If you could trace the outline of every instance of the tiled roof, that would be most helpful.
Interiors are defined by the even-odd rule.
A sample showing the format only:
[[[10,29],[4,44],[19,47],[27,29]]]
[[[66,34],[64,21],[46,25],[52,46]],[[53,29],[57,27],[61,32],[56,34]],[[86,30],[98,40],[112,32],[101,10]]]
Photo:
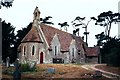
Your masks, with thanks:
[[[42,30],[49,45],[51,45],[51,42],[55,34],[57,33],[61,46],[61,51],[68,51],[69,49],[70,44],[73,38],[70,33],[65,32],[60,30],[44,24],[42,24],[40,25]]]
[[[55,35],[56,33],[60,42],[61,47],[61,51],[69,51],[69,47],[72,40],[72,39],[76,39],[75,40],[77,44],[76,45],[79,51],[80,49],[81,51],[82,45],[83,39],[82,41],[81,37],[76,36],[72,34],[66,32],[55,28],[44,24],[42,23],[41,22],[40,26],[46,39],[48,44],[49,44],[50,47],[51,43],[51,42],[53,38]],[[32,26],[31,30],[30,30],[26,36],[25,36],[21,42],[42,42],[42,41],[39,36],[38,32],[35,26]]]
[[[86,50],[86,56],[98,56],[99,52],[100,54],[100,49],[97,45],[96,47],[87,47]]]
[[[31,29],[23,39],[21,42],[42,42],[42,41],[39,36],[39,35],[35,26],[32,26]]]
[[[77,44],[76,45],[78,49],[78,50],[82,50],[80,49],[84,47],[83,46],[84,43],[81,37],[79,36],[72,35],[73,39],[75,39],[75,40]]]

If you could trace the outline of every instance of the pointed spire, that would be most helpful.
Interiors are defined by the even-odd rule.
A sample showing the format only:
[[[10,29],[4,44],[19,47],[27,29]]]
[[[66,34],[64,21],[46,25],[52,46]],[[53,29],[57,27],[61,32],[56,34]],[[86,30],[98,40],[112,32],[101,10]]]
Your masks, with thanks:
[[[33,22],[35,20],[40,21],[40,12],[37,6],[36,7],[33,13]]]

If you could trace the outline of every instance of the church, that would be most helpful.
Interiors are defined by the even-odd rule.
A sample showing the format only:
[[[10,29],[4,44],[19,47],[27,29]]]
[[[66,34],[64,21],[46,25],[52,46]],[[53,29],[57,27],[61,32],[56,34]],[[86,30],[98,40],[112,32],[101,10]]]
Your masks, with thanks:
[[[85,43],[80,36],[77,36],[55,28],[46,24],[42,23],[40,23],[40,12],[38,8],[39,7],[36,7],[33,13],[33,23],[31,29],[27,34],[22,40],[21,43],[18,48],[18,55],[20,62],[20,63],[31,62],[36,62],[37,64],[48,63],[85,63],[86,61],[86,47]]]

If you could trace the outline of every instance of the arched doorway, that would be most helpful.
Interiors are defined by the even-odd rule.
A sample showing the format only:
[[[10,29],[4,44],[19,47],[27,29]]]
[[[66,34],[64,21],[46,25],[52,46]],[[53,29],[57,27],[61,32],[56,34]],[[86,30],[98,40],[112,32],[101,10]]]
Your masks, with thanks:
[[[40,64],[44,63],[43,62],[43,52],[41,52],[40,55]]]

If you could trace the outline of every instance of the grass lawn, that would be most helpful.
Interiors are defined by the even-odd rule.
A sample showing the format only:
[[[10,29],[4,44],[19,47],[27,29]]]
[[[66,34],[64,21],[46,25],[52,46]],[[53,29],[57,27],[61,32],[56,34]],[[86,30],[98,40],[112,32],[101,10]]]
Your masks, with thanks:
[[[38,79],[41,78],[45,79],[56,78],[64,78],[62,79],[68,78],[66,79],[70,78],[68,79],[74,78],[72,79],[81,78],[93,78],[90,76],[84,74],[92,74],[93,72],[86,70],[81,67],[80,66],[82,65],[67,64],[38,64],[37,67],[37,72],[26,72],[22,73],[22,78],[26,78],[29,79],[34,78]],[[3,78],[11,78],[12,79],[13,78],[12,75],[4,73],[2,75]],[[3,67],[3,72],[6,71],[14,71],[14,68],[12,67],[9,68]],[[55,68],[55,73],[48,73],[47,70],[49,68]],[[97,80],[105,80],[107,79],[103,77],[99,79]]]

